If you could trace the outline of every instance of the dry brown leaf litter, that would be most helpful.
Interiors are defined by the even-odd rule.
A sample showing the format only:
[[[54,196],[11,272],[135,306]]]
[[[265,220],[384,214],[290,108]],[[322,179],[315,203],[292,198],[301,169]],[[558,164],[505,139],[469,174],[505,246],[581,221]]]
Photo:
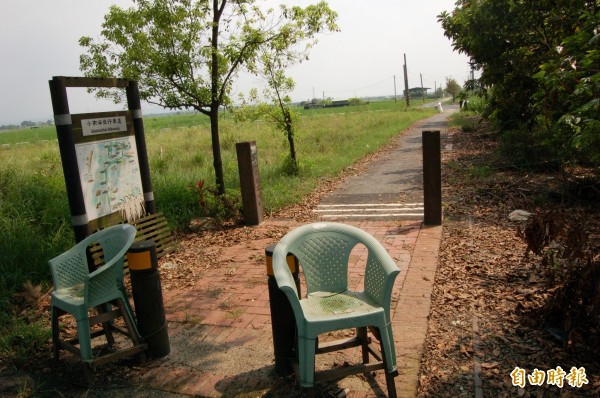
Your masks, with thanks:
[[[517,231],[526,223],[509,221],[507,215],[514,210],[547,210],[549,206],[569,212],[586,212],[585,227],[592,238],[600,231],[597,205],[567,197],[570,176],[556,173],[524,173],[506,166],[496,154],[497,144],[492,134],[469,133],[453,130],[450,135],[453,141],[453,150],[443,155],[444,226],[439,265],[433,293],[428,335],[420,375],[419,397],[597,397],[600,393],[600,383],[597,350],[593,347],[572,336],[566,347],[551,334],[557,331],[545,324],[542,310],[557,288],[547,288],[540,256],[525,256],[528,247]],[[556,369],[558,365],[568,373],[572,367],[584,367],[589,383],[579,388],[568,386],[566,379],[562,388],[550,384],[514,386],[511,374],[517,366],[530,374],[536,369],[546,371]],[[541,197],[558,201],[538,201]]]

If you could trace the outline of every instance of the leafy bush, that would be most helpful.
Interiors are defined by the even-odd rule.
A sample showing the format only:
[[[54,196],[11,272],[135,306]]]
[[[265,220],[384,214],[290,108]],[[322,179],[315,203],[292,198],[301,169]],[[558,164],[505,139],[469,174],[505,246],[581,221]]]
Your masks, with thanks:
[[[205,181],[203,180],[199,180],[194,187],[193,190],[198,199],[198,206],[202,211],[204,215],[214,218],[219,223],[228,220],[235,220],[240,218],[241,212],[241,205],[239,197],[239,192],[231,190],[227,190],[225,194],[219,195],[218,191],[213,187],[206,186]]]
[[[357,106],[366,104],[367,102],[363,100],[360,98],[349,98],[348,103],[349,101],[350,106]]]
[[[541,114],[540,125],[547,126],[548,132],[553,138],[554,145],[561,147],[566,161],[574,158],[580,161],[591,161],[600,165],[600,138],[597,134],[600,130],[600,99],[597,95],[600,91],[600,73],[597,68],[600,63],[600,9],[595,12],[582,12],[578,20],[578,28],[563,40],[549,55],[547,60],[541,65],[540,71],[534,76],[541,87],[533,98]]]
[[[522,160],[534,155],[537,159],[533,162],[564,165],[575,161],[600,166],[600,98],[600,73],[597,66],[600,62],[600,12],[597,1],[585,0],[520,2],[491,0],[473,1],[459,0],[453,12],[444,12],[438,16],[446,34],[453,42],[455,49],[471,57],[474,66],[481,70],[480,86],[488,88],[489,101],[487,114],[507,136],[506,143],[517,145],[514,151]]]

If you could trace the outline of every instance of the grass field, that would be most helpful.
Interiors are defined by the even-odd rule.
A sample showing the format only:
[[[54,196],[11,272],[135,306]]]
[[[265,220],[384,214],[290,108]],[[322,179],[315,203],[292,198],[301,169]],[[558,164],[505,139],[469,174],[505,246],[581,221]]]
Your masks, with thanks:
[[[26,144],[34,143],[46,140],[56,140],[56,128],[52,125],[47,126],[43,126],[33,129],[24,129],[0,131],[0,145],[11,145],[28,143]]]
[[[296,137],[297,150],[301,174],[295,177],[285,173],[289,148],[285,136],[268,121],[236,123],[230,115],[225,115],[221,123],[220,134],[227,192],[232,197],[239,197],[239,181],[235,148],[236,142],[257,141],[261,186],[264,206],[267,213],[297,201],[316,187],[321,178],[335,175],[367,154],[374,151],[417,120],[431,115],[435,110],[422,108],[407,110],[401,102],[380,102],[354,107],[309,110],[297,109],[300,115]],[[0,328],[11,319],[10,303],[14,293],[28,280],[49,288],[50,278],[47,260],[69,248],[74,242],[60,157],[54,127],[0,133],[0,238]],[[165,213],[173,228],[185,229],[193,218],[203,215],[194,186],[200,180],[205,180],[208,186],[215,186],[208,118],[202,115],[186,113],[179,115],[145,117],[144,122],[153,187],[157,209]],[[26,141],[30,144],[15,144]]]

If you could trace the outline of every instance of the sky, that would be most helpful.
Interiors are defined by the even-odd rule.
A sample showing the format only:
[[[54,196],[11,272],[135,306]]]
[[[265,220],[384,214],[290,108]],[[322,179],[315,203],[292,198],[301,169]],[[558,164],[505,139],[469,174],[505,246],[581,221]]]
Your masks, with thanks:
[[[354,0],[328,0],[329,6],[338,13],[339,32],[320,35],[318,44],[312,48],[308,60],[289,69],[288,73],[296,82],[296,88],[291,95],[293,102],[325,97],[340,99],[394,94],[394,75],[396,84],[396,93],[400,96],[404,87],[403,76],[404,53],[407,59],[409,87],[420,87],[422,75],[423,86],[432,88],[444,85],[447,78],[455,78],[461,85],[469,76],[468,58],[464,55],[454,52],[436,17],[441,11],[454,9],[454,0],[380,0],[373,2]],[[44,121],[53,118],[48,82],[53,76],[81,76],[79,69],[79,56],[85,51],[77,42],[82,35],[99,39],[103,18],[112,4],[127,8],[134,3],[130,0],[0,0],[2,11],[0,15],[0,124],[20,124],[23,120]],[[119,109],[123,106],[97,100],[83,89],[68,88],[70,113],[100,112]],[[255,78],[243,75],[234,84],[234,91],[246,92],[253,87],[259,87],[262,83]],[[146,114],[161,111],[156,106],[142,103],[142,111]],[[303,6],[314,4],[317,0],[295,0],[284,3]],[[272,5],[282,1],[266,0]]]

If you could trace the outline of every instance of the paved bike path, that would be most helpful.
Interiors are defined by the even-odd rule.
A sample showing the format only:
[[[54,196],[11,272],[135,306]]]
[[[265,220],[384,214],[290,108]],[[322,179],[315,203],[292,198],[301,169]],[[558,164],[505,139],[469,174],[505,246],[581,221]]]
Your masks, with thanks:
[[[331,193],[322,200],[316,210],[316,214],[320,219],[329,221],[360,220],[416,220],[423,219],[423,173],[422,130],[442,130],[448,127],[447,119],[449,115],[458,110],[456,105],[446,106],[444,112],[440,113],[416,123],[399,137],[394,148],[369,165],[365,173],[348,178],[341,189]]]

